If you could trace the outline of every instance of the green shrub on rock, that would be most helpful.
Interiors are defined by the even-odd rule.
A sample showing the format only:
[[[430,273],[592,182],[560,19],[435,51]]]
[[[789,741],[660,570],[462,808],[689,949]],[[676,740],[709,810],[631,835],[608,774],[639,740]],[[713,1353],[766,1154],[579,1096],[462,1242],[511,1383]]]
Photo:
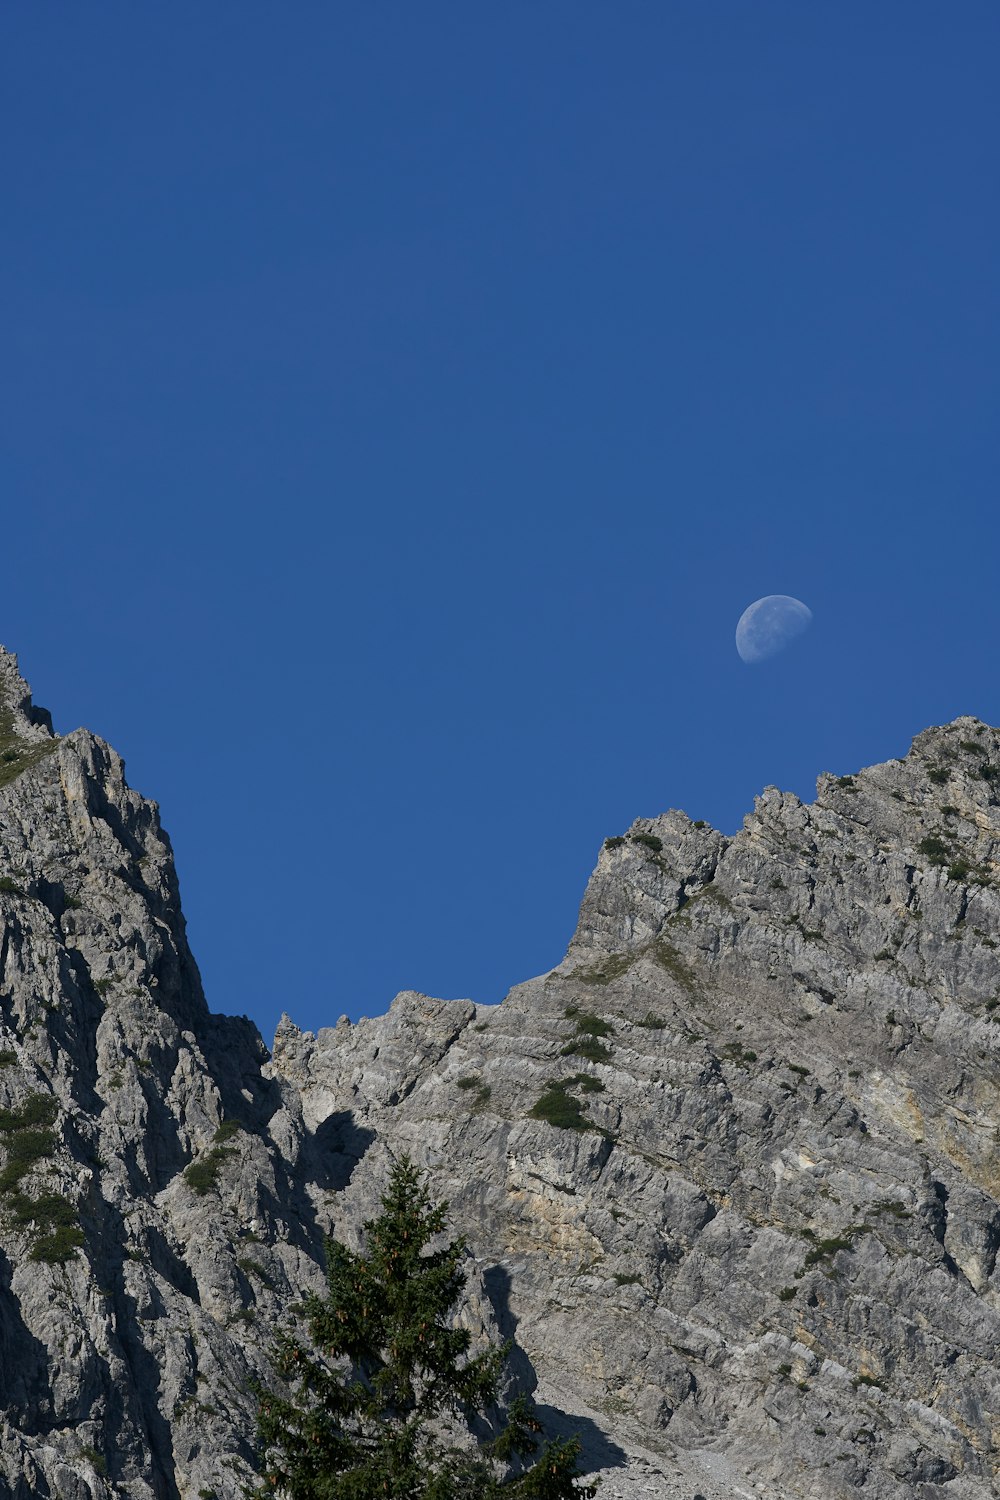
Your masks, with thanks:
[[[184,1171],[184,1179],[191,1190],[199,1196],[203,1196],[215,1188],[224,1160],[236,1153],[224,1146],[213,1146],[202,1156],[189,1164]]]
[[[545,1090],[529,1113],[531,1118],[542,1120],[558,1128],[583,1131],[594,1128],[586,1117],[582,1103],[568,1091],[575,1080],[549,1080]]]
[[[936,835],[931,835],[922,839],[918,847],[920,853],[924,854],[932,865],[942,866],[947,864],[950,856],[947,843]]]
[[[6,1157],[0,1176],[0,1192],[4,1195],[13,1225],[30,1230],[32,1241],[29,1257],[32,1261],[61,1264],[68,1260],[85,1241],[74,1205],[64,1196],[49,1192],[34,1198],[20,1190],[20,1183],[38,1163],[53,1155],[58,1143],[55,1131],[51,1128],[58,1114],[58,1101],[54,1096],[36,1093],[28,1096],[19,1108],[0,1110],[0,1132],[4,1137]]]

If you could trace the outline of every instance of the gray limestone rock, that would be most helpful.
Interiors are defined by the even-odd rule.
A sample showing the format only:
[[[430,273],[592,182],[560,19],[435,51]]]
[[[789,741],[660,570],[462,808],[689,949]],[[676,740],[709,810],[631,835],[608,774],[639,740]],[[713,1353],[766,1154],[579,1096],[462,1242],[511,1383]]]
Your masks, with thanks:
[[[812,806],[770,787],[731,840],[677,812],[639,821],[602,848],[565,961],[490,1008],[402,993],[384,1017],[305,1033],[283,1018],[270,1057],[250,1022],[209,1013],[186,937],[169,843],[153,805],[129,789],[120,757],[86,730],[57,739],[8,654],[0,651],[0,1496],[235,1500],[254,1465],[252,1380],[271,1380],[270,1340],[304,1290],[320,1286],[324,1234],[359,1243],[394,1157],[406,1151],[426,1169],[470,1247],[470,1296],[461,1314],[477,1336],[516,1339],[518,1383],[533,1388],[550,1429],[579,1431],[606,1500],[872,1496],[874,1500],[983,1500],[997,1493],[1000,1396],[1000,734],[968,717],[918,736],[906,758],[844,777],[822,776]]]

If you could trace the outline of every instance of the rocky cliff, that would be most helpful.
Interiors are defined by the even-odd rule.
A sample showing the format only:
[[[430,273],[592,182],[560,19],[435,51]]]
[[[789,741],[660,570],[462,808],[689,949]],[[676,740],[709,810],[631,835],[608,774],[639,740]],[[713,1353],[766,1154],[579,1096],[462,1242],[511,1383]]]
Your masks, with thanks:
[[[269,1378],[267,1347],[290,1302],[317,1280],[324,1232],[353,1241],[376,1205],[391,1154],[407,1151],[426,1167],[472,1247],[472,1326],[516,1338],[523,1378],[537,1380],[548,1421],[581,1430],[608,1497],[871,1496],[876,1500],[985,1500],[996,1493],[1000,1431],[1000,1167],[1000,734],[970,718],[922,733],[905,759],[820,782],[814,805],[769,788],[732,840],[678,812],[640,821],[602,848],[565,962],[490,1008],[403,993],[383,1018],[306,1033],[284,1020],[270,1057],[250,1022],[209,1013],[185,935],[171,853],[154,805],[127,788],[120,757],[86,730],[56,739],[8,653],[0,659],[0,1498],[235,1500],[253,1464],[251,1378]]]

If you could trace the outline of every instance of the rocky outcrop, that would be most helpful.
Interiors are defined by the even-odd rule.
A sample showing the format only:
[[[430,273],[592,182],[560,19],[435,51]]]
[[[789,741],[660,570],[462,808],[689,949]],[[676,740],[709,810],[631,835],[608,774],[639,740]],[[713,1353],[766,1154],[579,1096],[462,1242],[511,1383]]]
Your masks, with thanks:
[[[153,805],[126,787],[121,758],[85,730],[57,740],[31,703],[12,656],[0,656],[4,748],[0,754],[0,1090],[0,1334],[3,1356],[0,1377],[0,1495],[180,1497],[213,1490],[228,1497],[253,1458],[249,1378],[266,1370],[254,1316],[276,1317],[292,1291],[315,1275],[318,1233],[267,1134],[268,1120],[282,1108],[280,1086],[261,1077],[266,1052],[249,1022],[209,1015],[184,932],[170,847]]]
[[[254,1464],[252,1379],[267,1379],[271,1333],[303,1289],[319,1284],[323,1234],[355,1241],[376,1206],[390,1158],[406,1150],[427,1169],[470,1245],[472,1327],[518,1340],[521,1378],[538,1385],[548,1422],[581,1430],[608,1497],[873,1496],[877,1500],[983,1500],[996,1493],[1000,1428],[1000,1170],[1000,735],[971,718],[919,735],[905,759],[820,783],[814,805],[769,788],[734,839],[670,811],[605,842],[565,962],[490,1008],[403,993],[382,1018],[305,1033],[283,1020],[270,1058],[249,1021],[210,1014],[185,937],[171,853],[154,805],[128,789],[119,757],[86,730],[57,740],[6,652],[0,669],[0,1496],[235,1498]]]

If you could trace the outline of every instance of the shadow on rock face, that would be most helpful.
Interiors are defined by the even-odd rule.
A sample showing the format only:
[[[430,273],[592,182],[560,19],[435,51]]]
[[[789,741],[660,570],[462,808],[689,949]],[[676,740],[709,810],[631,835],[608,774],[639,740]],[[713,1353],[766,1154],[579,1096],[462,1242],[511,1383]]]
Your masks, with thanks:
[[[200,1305],[200,1297],[196,1280],[190,1269],[180,1257],[171,1247],[162,1232],[153,1225],[145,1229],[150,1263],[153,1269],[183,1296]]]
[[[121,1348],[128,1367],[127,1379],[136,1394],[141,1415],[142,1429],[156,1488],[157,1500],[181,1500],[173,1457],[173,1440],[170,1426],[160,1409],[159,1392],[163,1373],[153,1352],[147,1349],[142,1341],[135,1297],[126,1294],[123,1300],[122,1333]],[[160,1302],[156,1309],[156,1316],[163,1316],[163,1306]]]
[[[625,1466],[628,1456],[590,1418],[566,1413],[554,1405],[538,1404],[535,1408],[546,1438],[578,1437],[582,1445],[579,1466],[582,1473]],[[508,1396],[516,1390],[529,1394],[537,1388],[537,1377],[530,1358],[517,1342],[517,1319],[510,1306],[512,1279],[510,1271],[502,1265],[494,1265],[483,1273],[483,1285],[493,1307],[500,1336],[511,1345],[508,1368],[512,1389],[504,1394]]]
[[[510,1308],[511,1274],[505,1266],[495,1265],[483,1272],[483,1287],[493,1308],[500,1337],[511,1346],[507,1364],[506,1396],[518,1392],[529,1395],[537,1388],[537,1377],[531,1360],[516,1340],[517,1320]]]
[[[47,1348],[29,1330],[22,1317],[19,1303],[11,1289],[12,1267],[5,1255],[0,1255],[0,1405],[8,1415],[16,1417],[19,1429],[27,1434],[45,1430],[46,1419],[51,1417],[51,1393],[49,1383]]]
[[[14,1489],[5,1479],[0,1478],[0,1500],[50,1500],[52,1492],[47,1482],[36,1468],[30,1484],[23,1476],[17,1478]]]
[[[342,1191],[349,1183],[356,1167],[376,1138],[375,1131],[356,1125],[353,1110],[336,1111],[320,1124],[310,1138],[309,1162],[310,1174],[318,1186],[330,1191]]]
[[[200,1023],[196,1033],[210,1073],[219,1089],[225,1117],[241,1119],[254,1131],[263,1131],[281,1105],[281,1088],[275,1080],[261,1077],[261,1065],[269,1055],[257,1028],[247,1017],[211,1014]],[[195,972],[193,978],[200,985]]]
[[[582,1474],[592,1473],[599,1470],[622,1467],[627,1463],[627,1454],[591,1419],[578,1415],[566,1413],[556,1406],[539,1404],[536,1411],[547,1438],[566,1438],[575,1436],[580,1439],[581,1449],[578,1465]]]

